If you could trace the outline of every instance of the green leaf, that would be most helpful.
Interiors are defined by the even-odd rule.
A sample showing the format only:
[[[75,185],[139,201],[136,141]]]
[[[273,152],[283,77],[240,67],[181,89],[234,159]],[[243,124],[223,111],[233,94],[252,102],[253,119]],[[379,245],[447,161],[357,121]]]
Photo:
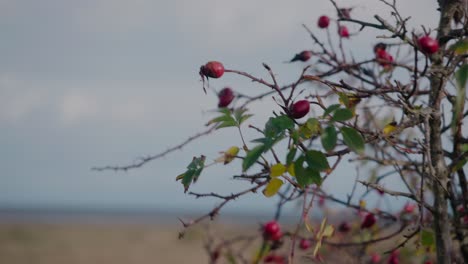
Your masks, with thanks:
[[[466,39],[464,39],[459,41],[450,47],[450,49],[454,51],[457,55],[465,54],[468,53],[468,40]]]
[[[458,87],[462,89],[466,88],[466,84],[468,79],[468,64],[465,64],[461,66],[455,74],[456,79],[457,81]]]
[[[364,145],[365,143],[363,138],[362,138],[361,134],[354,129],[350,127],[342,127],[340,130],[343,136],[344,143],[352,150],[361,155],[364,151],[365,146]]]
[[[266,137],[275,137],[277,136],[286,130],[294,128],[294,121],[286,115],[281,115],[283,116],[274,117],[270,117],[265,126],[264,133]]]
[[[235,127],[237,126],[237,122],[233,120],[231,121],[226,121],[222,122],[219,126],[218,125],[216,129],[218,129],[228,127]]]
[[[468,152],[468,144],[466,143],[464,144],[462,144],[460,148],[462,152]]]
[[[259,145],[248,151],[243,161],[242,167],[244,172],[246,171],[258,160],[265,149],[265,146],[263,145]]]
[[[320,185],[322,180],[319,172],[310,168],[305,168],[303,167],[303,163],[305,159],[302,155],[294,164],[294,169],[296,177],[297,183],[302,187],[304,187],[314,183],[318,185]]]
[[[455,164],[455,166],[453,166],[452,171],[453,172],[455,172],[463,168],[468,161],[468,159],[467,158],[463,158],[465,159],[462,159]]]
[[[326,170],[330,168],[329,165],[328,161],[326,157],[322,152],[314,150],[308,150],[306,154],[306,161],[310,169],[316,170],[317,171],[321,171]]]
[[[305,122],[306,126],[312,135],[316,135],[316,134],[320,133],[321,129],[321,126],[319,120],[315,118],[310,118]]]
[[[458,70],[455,74],[455,77],[457,81],[457,95],[455,100],[454,113],[451,125],[452,131],[454,131],[458,121],[463,113],[462,113],[464,105],[464,103],[466,92],[466,85],[468,78],[468,64],[463,64]]]
[[[247,111],[247,109],[243,109],[244,108],[240,109],[236,109],[234,112],[234,116],[238,126],[239,126],[245,121],[252,116],[254,115],[250,114],[245,114]]]
[[[297,147],[296,149],[293,145],[289,151],[286,157],[286,165],[290,165],[293,161],[295,157],[297,152]]]
[[[204,163],[206,159],[207,158],[203,155],[199,156],[201,157],[193,157],[192,161],[187,167],[187,171],[184,173],[176,177],[176,180],[182,180],[182,184],[184,185],[184,192],[187,192],[192,182],[196,182],[202,171],[204,167]]]
[[[324,111],[324,112],[323,116],[325,117],[330,114],[332,113],[339,108],[340,108],[340,104],[334,104],[330,106]]]
[[[337,121],[345,121],[351,119],[353,116],[353,112],[348,109],[338,108],[334,113],[332,120]]]
[[[433,245],[434,245],[435,240],[434,238],[434,234],[432,231],[425,229],[421,231],[421,244],[425,247],[429,247]]]
[[[330,151],[333,150],[336,145],[337,141],[337,134],[336,130],[334,126],[330,126],[326,128],[325,129],[321,135],[321,142],[323,147],[326,151]]]

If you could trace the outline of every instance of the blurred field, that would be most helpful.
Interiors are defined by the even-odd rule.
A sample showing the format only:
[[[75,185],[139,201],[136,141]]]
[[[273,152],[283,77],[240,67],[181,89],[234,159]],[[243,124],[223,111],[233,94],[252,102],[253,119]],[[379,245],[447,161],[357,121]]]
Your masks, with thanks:
[[[117,264],[130,263],[136,264],[145,263],[209,263],[208,258],[203,246],[207,234],[211,234],[218,239],[223,236],[229,239],[238,235],[255,234],[259,223],[268,219],[264,216],[248,217],[241,217],[223,216],[218,223],[212,221],[208,232],[207,225],[202,224],[190,229],[182,240],[178,240],[178,233],[181,229],[181,225],[178,221],[176,216],[160,215],[118,215],[108,214],[104,215],[74,214],[22,214],[7,215],[0,213],[0,264],[80,264],[107,263]],[[326,263],[360,263],[352,256],[358,253],[356,248],[330,248],[325,247],[322,252],[326,257]],[[383,242],[369,252],[382,252],[395,246],[396,240]],[[295,252],[297,263],[313,263],[308,259],[304,258],[305,254],[311,254],[310,250],[304,253],[299,250]],[[409,255],[402,249],[402,254],[407,255],[402,263],[421,263],[421,257]],[[256,240],[255,247],[246,248],[244,252],[248,256],[254,256],[260,242]],[[283,254],[288,251],[289,245],[285,244],[282,248]],[[368,257],[361,259],[361,263],[369,263]],[[226,263],[224,257],[219,263]],[[342,240],[337,233],[337,241]]]
[[[0,263],[21,264],[41,263],[48,264],[62,263],[75,264],[108,263],[118,264],[123,263],[208,263],[199,239],[190,239],[178,240],[177,235],[177,226],[138,224],[34,224],[30,223],[8,224],[0,224]]]

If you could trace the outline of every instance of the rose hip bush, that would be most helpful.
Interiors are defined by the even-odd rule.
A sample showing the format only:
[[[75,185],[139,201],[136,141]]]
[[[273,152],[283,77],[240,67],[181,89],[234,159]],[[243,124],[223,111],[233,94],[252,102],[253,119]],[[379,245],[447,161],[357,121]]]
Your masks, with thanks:
[[[227,73],[256,82],[259,88],[255,95],[245,95],[233,88],[226,87],[218,92],[218,111],[216,116],[207,122],[207,130],[162,153],[144,158],[135,164],[97,169],[126,170],[136,168],[178,149],[202,136],[207,136],[221,129],[236,129],[239,133],[239,145],[218,147],[222,153],[220,157],[195,156],[176,179],[182,183],[184,191],[195,198],[210,197],[219,199],[220,203],[209,212],[191,220],[182,220],[181,238],[187,229],[203,221],[215,218],[226,205],[250,193],[279,200],[273,219],[265,219],[255,234],[211,240],[205,246],[211,263],[291,263],[299,261],[344,263],[468,263],[467,218],[468,196],[466,174],[468,151],[466,98],[468,35],[467,8],[463,1],[439,0],[440,14],[438,28],[408,28],[409,17],[402,17],[395,1],[379,0],[391,15],[391,21],[376,15],[371,19],[353,16],[353,8],[339,6],[332,0],[337,16],[325,15],[315,18],[310,26],[302,25],[311,39],[310,49],[297,53],[289,62],[303,66],[296,81],[283,85],[270,65],[262,64],[269,77],[265,79],[228,67],[229,62],[208,61],[199,68],[203,89],[216,87]],[[241,167],[232,172],[233,179],[245,182],[247,188],[228,194],[192,192],[190,188],[210,165],[226,165],[236,159],[241,161]],[[339,170],[341,164],[349,162],[356,166],[356,180],[346,200],[340,199],[333,191],[324,189],[322,184],[331,178],[350,177]],[[347,38],[358,38],[363,31],[375,31],[379,38],[368,40],[372,57],[356,58],[352,54]],[[262,124],[249,124],[250,106],[262,98],[271,98],[272,115]],[[294,226],[281,222],[281,207],[290,202],[301,204],[301,217]],[[380,202],[390,196],[408,201],[397,211],[383,207]],[[331,203],[343,206],[338,221],[327,218],[327,206]],[[324,217],[318,222],[311,221],[310,216],[314,210],[323,210]],[[257,137],[249,139],[242,136],[245,128],[257,132]],[[400,182],[403,190],[386,187],[388,182]],[[378,200],[374,206],[371,195]]]

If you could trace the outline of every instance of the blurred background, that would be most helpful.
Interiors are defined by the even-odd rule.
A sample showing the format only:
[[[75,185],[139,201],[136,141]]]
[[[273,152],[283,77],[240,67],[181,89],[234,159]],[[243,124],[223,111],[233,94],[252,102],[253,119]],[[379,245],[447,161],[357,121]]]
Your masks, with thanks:
[[[217,99],[213,92],[204,93],[198,72],[200,66],[211,60],[222,61],[226,68],[241,70],[263,78],[268,78],[261,62],[269,64],[283,85],[297,79],[305,63],[285,64],[296,53],[313,47],[313,42],[300,24],[307,24],[320,38],[326,38],[326,32],[316,29],[316,21],[322,13],[336,19],[335,10],[328,0],[258,1],[180,0],[0,0],[0,189],[0,263],[99,263],[105,261],[116,263],[147,263],[170,248],[177,248],[188,252],[157,263],[184,263],[188,258],[199,263],[207,262],[201,246],[196,239],[179,242],[176,237],[181,227],[176,217],[188,218],[206,213],[219,201],[211,199],[196,199],[183,193],[183,186],[175,180],[194,156],[203,154],[212,160],[229,147],[242,144],[236,131],[225,129],[203,138],[141,168],[124,172],[92,172],[91,167],[130,164],[140,157],[161,152],[206,129],[204,124],[215,115]],[[255,223],[268,220],[273,216],[276,199],[252,194],[241,198],[225,208],[221,217],[237,228],[256,229]],[[233,181],[230,176],[239,171],[239,162],[226,166],[209,167],[193,187],[193,191],[202,192],[215,191],[225,194],[246,189],[246,183]],[[402,14],[411,17],[410,24],[419,32],[436,26],[436,1],[413,0],[397,2]],[[344,7],[354,7],[351,16],[372,21],[376,12],[389,19],[390,10],[379,0],[336,1]],[[333,190],[337,197],[346,198],[356,177],[354,167],[344,165],[326,182],[325,189]],[[366,30],[344,42],[357,58],[373,58],[372,48],[380,32]],[[226,86],[246,94],[254,95],[268,90],[238,76],[226,74],[223,78],[210,81],[210,86],[217,91]],[[247,122],[262,126],[275,105],[270,98],[265,98],[249,110],[256,115]],[[294,216],[298,211],[296,204],[287,207],[285,213]],[[404,201],[392,200],[387,203],[397,209]],[[349,24],[350,32],[357,32],[359,27]],[[244,129],[251,140],[255,135]],[[332,26],[332,38],[336,39],[335,30]]]

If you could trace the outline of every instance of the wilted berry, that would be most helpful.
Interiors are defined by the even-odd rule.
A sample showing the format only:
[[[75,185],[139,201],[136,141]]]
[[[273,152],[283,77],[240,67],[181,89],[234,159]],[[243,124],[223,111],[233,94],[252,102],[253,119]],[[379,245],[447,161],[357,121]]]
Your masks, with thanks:
[[[311,58],[312,54],[310,51],[305,50],[295,55],[294,58],[292,58],[290,62],[301,61],[306,62],[304,61],[308,61]]]
[[[234,94],[232,90],[228,87],[227,87],[223,89],[218,93],[219,104],[218,102],[218,107],[226,107],[232,102],[234,98]]]

